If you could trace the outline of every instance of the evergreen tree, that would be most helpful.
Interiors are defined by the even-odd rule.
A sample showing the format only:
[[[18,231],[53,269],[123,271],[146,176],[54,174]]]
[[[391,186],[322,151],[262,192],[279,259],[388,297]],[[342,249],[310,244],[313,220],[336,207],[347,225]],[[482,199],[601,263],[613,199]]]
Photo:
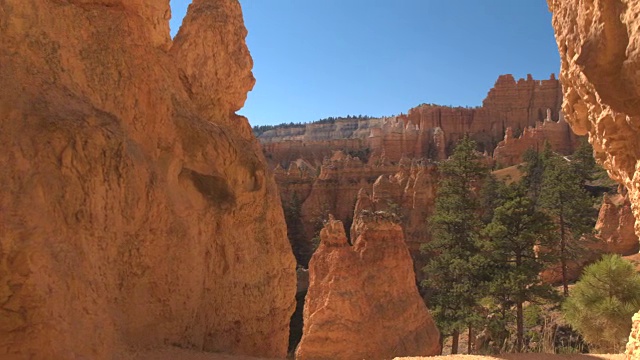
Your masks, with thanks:
[[[543,177],[545,169],[545,164],[547,160],[553,156],[553,154],[549,143],[545,141],[542,153],[535,149],[531,148],[525,151],[523,155],[524,164],[520,166],[520,169],[524,174],[522,181],[523,185],[527,188],[534,203],[537,204],[541,193]]]
[[[493,174],[489,174],[483,183],[483,185],[480,191],[481,205],[481,219],[484,224],[487,224],[491,222],[493,218],[495,209],[501,203],[504,190],[504,183],[498,180]]]
[[[544,254],[536,254],[534,250],[535,246],[548,246],[551,241],[554,228],[551,218],[544,213],[536,209],[532,200],[527,194],[526,188],[519,184],[515,184],[508,187],[504,192],[504,201],[494,210],[492,221],[486,226],[484,233],[486,237],[485,248],[491,256],[493,274],[489,289],[489,294],[500,307],[501,323],[505,325],[508,323],[508,313],[512,307],[516,307],[516,351],[522,351],[524,344],[524,321],[523,304],[528,301],[533,301],[539,298],[552,298],[553,290],[550,286],[541,284],[539,274],[551,260]]]
[[[456,147],[452,156],[440,165],[441,174],[434,214],[429,220],[433,235],[431,242],[422,248],[433,256],[424,269],[427,279],[422,284],[429,296],[428,303],[442,334],[450,334],[453,338],[452,353],[457,353],[459,335],[461,330],[478,320],[477,307],[481,297],[480,288],[482,268],[486,266],[486,260],[480,250],[479,234],[483,226],[481,219],[480,200],[478,189],[482,180],[486,178],[489,171],[476,152],[476,144],[466,136]]]
[[[640,306],[640,276],[636,271],[633,264],[617,255],[605,255],[600,261],[586,268],[581,278],[572,290],[562,307],[565,318],[588,342],[601,349],[612,352],[619,352],[626,342],[631,326],[631,318]]]
[[[592,200],[582,186],[582,180],[570,163],[560,156],[553,156],[545,161],[545,169],[542,182],[540,198],[540,205],[547,213],[553,217],[558,227],[558,236],[556,244],[556,252],[560,261],[564,296],[568,296],[568,278],[567,271],[569,263],[579,257],[584,247],[579,244],[581,239],[590,239],[595,225],[595,219],[592,214]]]
[[[571,156],[571,163],[574,170],[577,174],[583,184],[588,181],[594,180],[594,174],[597,169],[597,165],[593,156],[593,148],[587,140],[586,138],[582,138],[578,147]]]

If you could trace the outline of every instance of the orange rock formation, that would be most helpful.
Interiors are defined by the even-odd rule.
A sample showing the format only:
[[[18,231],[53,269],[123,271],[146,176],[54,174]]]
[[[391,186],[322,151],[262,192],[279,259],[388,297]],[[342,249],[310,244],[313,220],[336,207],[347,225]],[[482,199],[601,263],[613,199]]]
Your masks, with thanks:
[[[295,263],[289,246],[277,189],[246,119],[233,113],[242,106],[254,82],[251,72],[252,62],[244,41],[246,32],[237,0],[194,0],[175,42],[169,36],[169,0],[97,0],[35,1],[5,0],[0,11],[0,184],[0,358],[39,359],[118,359],[132,348],[154,348],[170,344],[198,350],[239,353],[273,357],[286,355],[289,318],[295,306]]]
[[[309,124],[266,131],[259,138],[272,165],[283,164],[302,158],[319,165],[324,157],[331,156],[331,150],[354,151],[370,150],[374,159],[384,153],[387,160],[397,163],[401,158],[429,158],[433,160],[442,160],[458,140],[468,133],[479,143],[480,150],[492,153],[498,141],[503,140],[507,127],[520,132],[546,119],[558,123],[562,92],[560,84],[553,75],[548,80],[538,81],[529,76],[517,81],[510,75],[501,75],[489,92],[481,107],[475,108],[452,107],[424,104],[409,110],[408,114],[379,119],[340,119],[333,123]],[[555,150],[565,153],[571,152],[573,145],[568,127],[558,126],[553,132],[552,139],[564,139]],[[554,133],[562,130],[562,134]]]
[[[548,142],[552,149],[562,154],[571,154],[577,143],[577,137],[570,130],[569,126],[561,115],[558,122],[551,120],[551,114],[549,110],[547,117],[543,122],[537,122],[535,127],[526,127],[519,137],[514,137],[512,127],[507,128],[505,135],[504,140],[499,143],[495,149],[493,155],[495,162],[501,166],[511,166],[523,163],[523,155],[528,149],[541,150],[544,146],[545,141]]]
[[[635,219],[631,211],[631,206],[629,201],[626,196],[618,194],[612,196],[605,194],[603,199],[603,203],[600,209],[598,219],[595,228],[598,233],[598,237],[600,241],[596,243],[596,247],[607,253],[613,253],[625,256],[635,254],[640,250],[640,245],[638,237],[634,230]]]
[[[553,24],[561,57],[561,76],[564,92],[563,111],[573,130],[579,135],[588,134],[598,161],[608,170],[609,175],[627,188],[632,210],[635,216],[635,232],[640,235],[640,173],[639,169],[640,151],[638,139],[640,135],[640,44],[640,19],[637,15],[640,11],[640,3],[623,0],[604,0],[592,1],[570,0],[547,0],[553,15]],[[632,359],[640,359],[638,331],[640,324],[640,315],[635,315],[634,326],[627,349],[627,356]]]
[[[404,242],[400,226],[394,223],[393,216],[388,213],[374,213],[362,212],[356,219],[352,247],[347,240],[342,222],[330,219],[321,231],[321,244],[311,260],[309,271],[310,280],[304,311],[304,325],[303,336],[296,353],[296,359],[388,359],[396,356],[435,355],[439,353],[439,333],[417,289],[410,256]]]

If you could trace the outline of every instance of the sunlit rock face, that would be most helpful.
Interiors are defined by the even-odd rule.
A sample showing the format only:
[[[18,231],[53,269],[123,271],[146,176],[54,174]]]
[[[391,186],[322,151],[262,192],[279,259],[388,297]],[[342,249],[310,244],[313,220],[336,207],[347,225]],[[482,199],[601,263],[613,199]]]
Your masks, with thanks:
[[[354,219],[353,246],[348,242],[342,222],[330,218],[320,233],[321,241],[309,264],[309,286],[304,307],[304,326],[302,339],[296,351],[296,359],[389,359],[398,356],[435,355],[440,352],[439,333],[417,289],[410,254],[404,241],[401,227],[397,224],[395,215],[387,212],[372,213],[363,211]]]
[[[561,58],[561,70],[560,79],[563,85],[564,95],[563,110],[567,120],[577,134],[588,134],[598,160],[608,171],[610,176],[621,183],[627,188],[632,210],[635,216],[635,233],[640,234],[640,166],[640,79],[640,2],[631,0],[548,0],[549,7],[553,14],[553,25]],[[632,359],[640,358],[640,353],[637,348],[637,320],[626,351]]]
[[[295,266],[274,180],[269,176],[261,150],[245,118],[235,115],[253,86],[252,63],[244,41],[246,32],[237,0],[194,0],[175,42],[169,37],[169,0],[5,0],[0,7],[0,263],[0,359],[123,359],[129,350],[170,345],[198,350],[278,357],[286,355],[289,318],[295,306]]]
[[[331,151],[340,150],[349,152],[370,151],[372,161],[383,155],[388,161],[397,162],[403,158],[429,158],[433,160],[442,160],[452,151],[456,142],[467,134],[477,142],[481,151],[493,152],[499,142],[504,139],[506,129],[510,128],[520,134],[542,122],[548,123],[544,131],[537,131],[535,139],[547,136],[551,139],[554,150],[568,155],[573,149],[575,137],[564,123],[560,123],[560,108],[562,101],[562,87],[554,75],[545,80],[535,80],[530,75],[525,79],[516,79],[510,74],[499,76],[494,86],[489,91],[481,107],[469,108],[422,104],[411,109],[407,113],[383,118],[363,119],[340,119],[330,122],[304,124],[296,126],[281,127],[263,132],[259,136],[272,167],[278,164],[284,166],[300,157],[318,166],[325,157],[331,157]],[[531,145],[530,141],[524,141],[522,148]]]

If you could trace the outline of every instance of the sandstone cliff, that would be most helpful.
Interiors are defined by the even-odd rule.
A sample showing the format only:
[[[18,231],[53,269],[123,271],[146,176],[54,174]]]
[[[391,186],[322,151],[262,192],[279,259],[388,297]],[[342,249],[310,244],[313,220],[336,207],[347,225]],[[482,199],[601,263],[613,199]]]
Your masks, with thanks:
[[[523,155],[528,149],[542,150],[545,142],[548,142],[552,149],[561,154],[570,154],[576,148],[577,142],[577,137],[570,130],[568,125],[562,115],[557,122],[552,120],[550,110],[547,117],[544,121],[536,123],[535,127],[526,127],[518,137],[514,136],[512,127],[506,129],[504,140],[498,143],[493,153],[493,157],[496,163],[502,166],[511,166],[523,163]]]
[[[612,0],[583,1],[579,0],[547,0],[553,15],[553,23],[561,59],[561,80],[564,91],[563,111],[573,130],[579,135],[588,134],[598,160],[608,171],[610,176],[627,187],[632,210],[635,216],[635,232],[640,235],[640,172],[638,168],[640,153],[638,139],[640,135],[640,34],[640,4],[636,1]],[[626,352],[632,359],[640,359],[640,354],[637,348],[638,334],[634,329]],[[635,316],[635,329],[640,316]]]
[[[508,127],[519,133],[547,119],[554,123],[559,121],[560,105],[562,101],[562,88],[553,75],[547,80],[534,80],[531,76],[517,81],[510,75],[501,75],[489,92],[481,107],[474,108],[452,107],[424,104],[409,110],[407,114],[377,119],[343,119],[330,123],[316,123],[278,128],[261,133],[259,138],[272,165],[289,163],[300,157],[318,165],[325,156],[330,156],[332,150],[361,151],[367,149],[376,157],[384,154],[388,161],[397,162],[402,158],[428,158],[434,160],[443,160],[458,140],[468,133],[478,142],[481,151],[492,153],[498,142],[502,140]],[[570,131],[566,126],[559,128],[563,134],[553,135],[553,139],[564,139],[555,150],[564,153],[570,153],[573,148]]]
[[[603,199],[603,203],[600,209],[598,219],[595,228],[598,234],[598,242],[594,245],[603,252],[619,254],[624,256],[628,255],[637,254],[640,249],[639,239],[634,230],[635,220],[631,211],[631,205],[626,196],[618,194],[612,196],[605,194]]]
[[[387,213],[362,213],[357,218],[355,228],[358,236],[354,238],[353,247],[348,243],[342,222],[330,219],[321,232],[321,243],[310,262],[309,275],[309,286],[304,309],[304,327],[302,339],[296,353],[296,359],[388,359],[396,356],[435,355],[439,353],[439,333],[417,289],[410,257],[403,239],[401,227],[393,222],[393,216]]]
[[[268,174],[260,147],[252,135],[247,120],[234,114],[243,104],[254,82],[239,2],[235,0],[194,0],[178,36],[172,43],[169,33],[169,0],[5,0],[0,7],[0,279],[0,358],[35,359],[120,359],[128,350],[172,345],[198,350],[284,357],[287,346],[288,324],[295,302],[295,269],[275,182]]]

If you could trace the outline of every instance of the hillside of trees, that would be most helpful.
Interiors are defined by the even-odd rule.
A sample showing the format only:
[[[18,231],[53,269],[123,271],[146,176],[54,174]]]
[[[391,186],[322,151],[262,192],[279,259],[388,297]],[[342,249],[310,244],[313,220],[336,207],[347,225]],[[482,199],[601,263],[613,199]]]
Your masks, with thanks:
[[[341,117],[329,117],[306,123],[300,122],[295,122],[283,123],[276,125],[256,125],[252,127],[253,132],[255,136],[259,136],[265,132],[270,130],[291,128],[304,126],[308,124],[333,124],[337,121],[346,120],[367,120],[375,117],[364,115],[348,115]]]

